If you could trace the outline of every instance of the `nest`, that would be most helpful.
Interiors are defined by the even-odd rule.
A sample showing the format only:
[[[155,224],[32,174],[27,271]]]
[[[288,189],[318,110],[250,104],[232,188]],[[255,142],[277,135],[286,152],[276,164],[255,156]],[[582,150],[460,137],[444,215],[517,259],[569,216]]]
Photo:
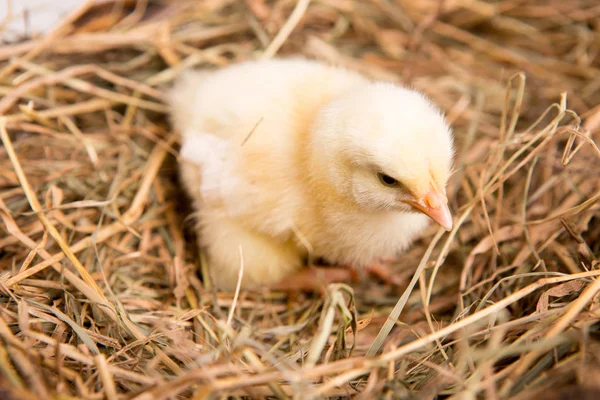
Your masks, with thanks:
[[[408,0],[192,1],[87,1],[46,36],[0,46],[0,308],[0,394],[15,399],[156,399],[250,397],[305,398],[333,397],[384,398],[471,398],[594,397],[600,381],[599,339],[600,152],[594,143],[600,133],[600,8],[595,0],[415,1]],[[449,190],[456,228],[449,234],[432,227],[410,250],[393,263],[394,278],[386,283],[369,278],[351,285],[330,285],[327,294],[219,293],[202,277],[207,267],[186,218],[190,211],[177,179],[178,138],[167,123],[163,92],[184,67],[212,68],[273,55],[302,54],[357,70],[371,77],[403,83],[427,93],[445,111],[458,139],[459,156]]]

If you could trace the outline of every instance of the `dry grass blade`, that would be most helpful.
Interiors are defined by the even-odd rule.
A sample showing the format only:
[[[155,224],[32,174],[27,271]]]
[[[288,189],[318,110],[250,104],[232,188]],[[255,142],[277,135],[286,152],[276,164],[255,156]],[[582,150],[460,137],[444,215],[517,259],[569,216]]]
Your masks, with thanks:
[[[387,318],[385,323],[370,347],[366,354],[367,357],[372,357],[376,355],[382,347],[384,342],[394,326],[397,322],[419,278],[424,271],[433,250],[439,240],[443,236],[444,231],[440,229],[435,237],[431,241],[431,242],[411,280],[404,292]]]
[[[261,56],[264,59],[272,58],[284,43],[300,20],[310,4],[310,0],[299,0],[289,17],[278,33]]]

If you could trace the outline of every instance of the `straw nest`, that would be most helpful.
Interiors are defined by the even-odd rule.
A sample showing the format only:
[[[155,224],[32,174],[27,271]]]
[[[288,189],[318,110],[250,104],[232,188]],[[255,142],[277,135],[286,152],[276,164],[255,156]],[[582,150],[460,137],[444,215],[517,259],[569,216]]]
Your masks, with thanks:
[[[122,1],[86,2],[47,36],[0,46],[0,289],[0,343],[1,395],[16,399],[156,399],[250,397],[307,398],[327,397],[390,398],[560,398],[594,396],[600,381],[599,302],[600,206],[600,152],[596,146],[600,124],[600,8],[596,0],[417,1],[405,0],[288,0]],[[187,67],[217,67],[252,58],[299,53],[356,69],[374,78],[407,83],[429,94],[446,112],[458,138],[460,152],[450,190],[457,223],[454,231],[446,235],[433,228],[394,264],[393,284],[369,280],[349,285],[332,285],[326,295],[266,293],[216,293],[201,276],[205,267],[186,218],[189,211],[176,179],[178,140],[167,124],[163,92],[180,70]]]

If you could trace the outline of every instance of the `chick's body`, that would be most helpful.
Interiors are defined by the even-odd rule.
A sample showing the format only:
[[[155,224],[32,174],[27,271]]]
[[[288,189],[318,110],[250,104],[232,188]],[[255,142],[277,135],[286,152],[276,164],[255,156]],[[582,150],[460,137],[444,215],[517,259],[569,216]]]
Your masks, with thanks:
[[[170,95],[174,124],[182,136],[182,181],[193,199],[197,213],[200,243],[207,255],[213,281],[222,289],[233,289],[236,284],[242,256],[244,266],[242,287],[249,288],[273,284],[301,267],[308,254],[325,259],[332,263],[364,266],[379,257],[389,257],[406,248],[428,222],[428,217],[409,208],[395,207],[397,195],[382,189],[370,166],[381,154],[391,169],[403,168],[377,149],[395,145],[384,131],[399,117],[379,110],[380,97],[397,95],[391,85],[371,82],[359,74],[311,61],[297,59],[247,62],[216,71],[187,72],[180,78]],[[421,173],[432,174],[430,169],[408,173],[401,189],[412,193],[421,190],[417,182]],[[421,95],[398,88],[413,101],[417,111],[431,106]],[[402,136],[403,127],[397,127],[397,135]],[[435,136],[423,132],[429,140]]]

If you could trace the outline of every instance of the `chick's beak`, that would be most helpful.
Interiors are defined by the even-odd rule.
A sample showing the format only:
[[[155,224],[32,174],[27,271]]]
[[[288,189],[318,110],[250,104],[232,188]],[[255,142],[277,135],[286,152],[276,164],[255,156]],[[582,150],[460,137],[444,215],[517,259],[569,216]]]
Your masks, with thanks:
[[[446,196],[434,188],[433,188],[421,198],[417,201],[407,201],[407,203],[419,211],[427,215],[449,232],[452,228],[453,224],[452,216],[449,209]]]

